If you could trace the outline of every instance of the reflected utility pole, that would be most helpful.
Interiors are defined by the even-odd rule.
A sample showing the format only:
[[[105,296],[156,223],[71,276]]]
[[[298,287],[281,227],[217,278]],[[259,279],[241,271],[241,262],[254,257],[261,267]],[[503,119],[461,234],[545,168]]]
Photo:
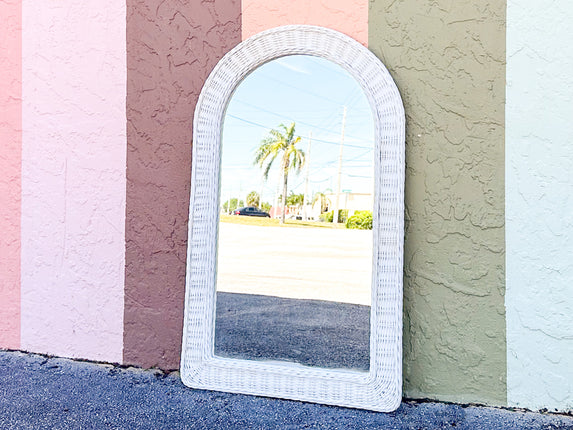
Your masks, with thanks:
[[[306,175],[305,184],[304,199],[303,203],[304,207],[304,221],[308,220],[308,211],[307,207],[309,203],[308,189],[309,185],[310,160],[311,147],[312,139],[312,132],[310,130],[308,140],[308,147],[306,157]]]
[[[344,137],[346,117],[347,109],[345,105],[344,107],[342,125],[341,133],[341,137],[339,149],[338,169],[337,182],[337,187],[333,217],[333,223],[339,223],[338,211],[339,213],[339,200],[341,189],[342,160],[343,154]]]

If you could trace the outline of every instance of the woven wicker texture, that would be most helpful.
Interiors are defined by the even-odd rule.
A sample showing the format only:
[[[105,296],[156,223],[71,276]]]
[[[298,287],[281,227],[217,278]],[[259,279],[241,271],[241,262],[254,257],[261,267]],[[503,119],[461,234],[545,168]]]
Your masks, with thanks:
[[[402,382],[402,306],[405,148],[405,121],[403,105],[397,88],[386,68],[368,49],[342,33],[321,27],[296,25],[280,27],[260,33],[243,42],[222,58],[206,81],[195,110],[192,181],[190,205],[185,314],[181,368],[182,381],[189,387],[291,399],[381,411],[393,411],[400,405]],[[286,55],[313,55],[332,61],[347,70],[362,87],[369,101],[375,122],[375,186],[373,234],[374,242],[370,343],[370,372],[308,367],[291,363],[251,361],[218,357],[214,355],[214,336],[217,236],[219,198],[221,129],[227,105],[234,91],[245,76],[262,64]]]

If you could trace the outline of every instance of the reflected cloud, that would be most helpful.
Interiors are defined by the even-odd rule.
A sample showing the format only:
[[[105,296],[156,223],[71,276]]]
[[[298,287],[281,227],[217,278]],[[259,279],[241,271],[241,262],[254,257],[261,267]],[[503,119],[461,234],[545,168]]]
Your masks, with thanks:
[[[309,75],[313,74],[308,70],[302,67],[295,65],[291,62],[289,62],[281,58],[282,59],[275,60],[276,64],[295,72],[308,75]]]

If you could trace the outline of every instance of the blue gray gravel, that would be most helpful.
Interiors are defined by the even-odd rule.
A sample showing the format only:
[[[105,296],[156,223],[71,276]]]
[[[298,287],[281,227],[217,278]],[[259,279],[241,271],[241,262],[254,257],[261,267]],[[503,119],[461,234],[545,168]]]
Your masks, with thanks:
[[[404,402],[396,412],[388,414],[274,399],[189,389],[182,384],[177,373],[165,374],[158,371],[118,367],[0,350],[0,429],[258,429],[517,429],[573,429],[573,417],[569,416],[508,411],[502,409],[434,403]]]

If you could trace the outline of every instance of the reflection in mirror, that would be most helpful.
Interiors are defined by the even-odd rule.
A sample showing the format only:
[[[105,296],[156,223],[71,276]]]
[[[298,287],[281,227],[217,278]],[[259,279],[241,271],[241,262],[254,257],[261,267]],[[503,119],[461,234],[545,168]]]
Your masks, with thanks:
[[[215,355],[244,359],[286,361],[312,366],[368,371],[372,264],[373,153],[374,125],[367,99],[357,82],[341,67],[321,58],[297,55],[279,58],[258,68],[239,85],[227,107],[222,137],[220,208],[216,291]]]

